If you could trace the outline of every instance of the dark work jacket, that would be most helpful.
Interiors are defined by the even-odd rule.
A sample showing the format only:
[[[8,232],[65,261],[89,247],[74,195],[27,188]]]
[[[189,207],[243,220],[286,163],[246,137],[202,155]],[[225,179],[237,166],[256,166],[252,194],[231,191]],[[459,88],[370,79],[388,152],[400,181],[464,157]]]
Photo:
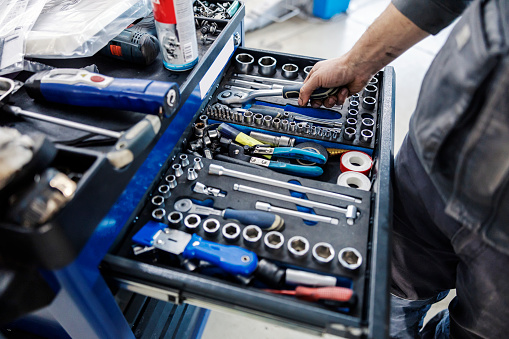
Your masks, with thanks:
[[[447,41],[434,60],[424,79],[416,109],[411,119],[409,135],[423,166],[446,204],[446,213],[467,227],[479,233],[485,241],[499,250],[509,254],[509,59],[508,55],[509,35],[509,3],[503,0],[474,1],[465,11],[451,33]],[[408,4],[435,4],[419,14],[418,26],[434,34],[454,18],[450,10],[446,16],[433,13],[439,6],[433,1],[405,1],[405,6],[398,8],[399,0],[393,0],[394,5],[412,20],[415,8]],[[461,11],[464,1],[438,1],[441,5]],[[433,15],[437,17],[437,25],[431,25]],[[408,14],[405,8],[412,8]]]

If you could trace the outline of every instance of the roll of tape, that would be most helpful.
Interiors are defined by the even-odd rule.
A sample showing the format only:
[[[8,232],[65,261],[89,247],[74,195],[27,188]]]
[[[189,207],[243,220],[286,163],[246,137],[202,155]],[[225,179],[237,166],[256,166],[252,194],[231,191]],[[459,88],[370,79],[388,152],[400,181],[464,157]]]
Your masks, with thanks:
[[[315,152],[324,156],[327,162],[328,158],[328,153],[326,149],[326,148],[319,144],[312,142],[305,142],[303,143],[298,144],[294,147],[301,149],[304,149],[311,150]],[[301,165],[310,166],[316,165],[316,163],[304,160],[298,159],[295,161]]]
[[[341,174],[338,178],[337,183],[340,186],[355,188],[362,190],[368,191],[370,190],[371,182],[367,176],[358,172],[349,171]]]
[[[372,166],[372,160],[370,156],[363,152],[357,151],[351,151],[343,154],[341,158],[340,165],[340,169],[342,173],[350,171],[358,172],[367,175]]]

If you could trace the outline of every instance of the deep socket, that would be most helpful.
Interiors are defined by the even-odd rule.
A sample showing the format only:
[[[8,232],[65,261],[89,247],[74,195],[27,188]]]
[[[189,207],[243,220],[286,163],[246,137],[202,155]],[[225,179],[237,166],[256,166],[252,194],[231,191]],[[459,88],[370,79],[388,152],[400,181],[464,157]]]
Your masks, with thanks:
[[[284,237],[282,233],[275,231],[271,231],[266,234],[264,238],[264,243],[268,251],[276,251],[281,249],[284,243]]]
[[[287,131],[289,128],[289,121],[285,119],[281,121],[281,128],[283,131]]]
[[[362,121],[361,129],[365,130],[363,129],[373,130],[374,124],[374,120],[370,118],[363,118]]]
[[[357,124],[357,119],[353,118],[348,118],[346,121],[346,125],[347,127],[351,127],[355,128]]]
[[[194,124],[193,125],[193,132],[195,136],[199,138],[203,136],[203,134],[205,126],[203,122],[199,122]]]
[[[208,119],[207,115],[201,115],[199,118],[200,122],[202,122],[206,128],[208,125]]]
[[[163,196],[157,195],[151,199],[151,203],[155,206],[160,207],[164,207],[165,200]]]
[[[236,67],[239,73],[247,74],[247,73],[251,72],[253,68],[254,58],[252,55],[245,53],[240,53],[242,54],[238,54],[235,58],[236,62]]]
[[[250,111],[245,111],[243,114],[243,122],[247,124],[252,124],[253,120],[253,113]]]
[[[177,178],[183,175],[183,173],[184,173],[180,164],[173,164],[172,167],[173,171],[174,169],[174,174]]]
[[[352,247],[346,247],[341,250],[338,254],[338,259],[341,265],[347,269],[352,270],[359,268],[362,263],[362,256],[358,250]]]
[[[295,132],[296,128],[296,124],[297,126],[296,122],[292,121],[290,122],[289,123],[289,131],[294,132]]]
[[[256,113],[253,118],[256,125],[262,125],[263,119],[263,115],[259,113]]]
[[[201,157],[195,157],[193,160],[193,167],[195,171],[200,171],[204,166]]]
[[[279,129],[280,128],[281,120],[280,118],[274,118],[272,121],[272,127],[276,129]]]
[[[356,133],[356,129],[351,127],[348,127],[344,129],[344,133],[343,136],[344,140],[351,141],[353,141],[355,138]]]
[[[288,79],[293,79],[297,78],[298,74],[299,68],[297,65],[293,64],[284,64],[282,67],[282,76]]]
[[[309,249],[309,243],[307,239],[301,236],[294,236],[288,240],[287,247],[291,255],[297,258],[302,258],[308,253]]]
[[[358,119],[358,115],[359,111],[356,109],[349,109],[348,112],[347,118],[353,118]]]
[[[374,97],[365,97],[363,100],[362,107],[368,110],[372,110],[375,108],[376,100]]]
[[[243,237],[244,241],[244,244],[251,247],[259,244],[260,240],[262,236],[262,231],[258,226],[254,225],[248,225],[250,226],[246,226],[242,232]]]
[[[226,241],[229,242],[233,242],[237,241],[240,235],[241,231],[239,225],[235,223],[228,223],[223,226],[222,230],[222,234]]]
[[[162,197],[166,199],[170,197],[171,196],[170,187],[169,185],[161,185],[158,187],[158,191],[162,196]]]
[[[198,228],[201,222],[201,217],[198,215],[193,213],[186,216],[184,220],[184,225],[186,229],[187,230],[191,232],[195,232]]]
[[[268,115],[265,115],[263,119],[263,122],[264,126],[269,127],[272,125],[272,117]]]
[[[288,112],[283,112],[283,119],[289,119],[290,115],[290,113]]]
[[[334,249],[331,244],[324,242],[319,242],[313,246],[312,253],[314,259],[320,263],[325,264],[329,263],[333,260],[335,256],[335,252]]]
[[[152,218],[153,218],[158,221],[160,221],[164,219],[166,213],[164,209],[162,208],[156,208],[158,209],[154,209],[152,213]]]
[[[358,110],[359,106],[359,102],[357,101],[350,101],[349,106],[349,110]]]
[[[198,178],[198,174],[195,170],[194,168],[189,168],[187,174],[187,180],[192,181],[197,179]]]
[[[274,75],[276,72],[276,63],[277,63],[276,59],[270,56],[263,56],[265,57],[261,57],[258,61],[258,66],[259,64],[258,70],[261,75],[270,77]]]
[[[378,90],[378,88],[376,85],[368,84],[365,88],[363,92],[363,96],[366,97],[376,97],[376,94]]]
[[[280,136],[274,136],[267,134],[253,131],[249,133],[249,136],[265,144],[268,144],[272,146],[281,147],[293,147],[295,144],[295,138],[290,138],[282,135]]]
[[[367,144],[371,143],[373,136],[374,135],[372,131],[366,129],[361,131],[360,141]]]
[[[172,211],[174,212],[169,213],[168,217],[169,225],[175,228],[178,228],[181,224],[183,219],[183,215],[182,213],[177,211]]]
[[[206,235],[211,236],[215,236],[220,228],[220,223],[217,219],[213,218],[209,218],[204,221],[202,226],[204,231]]]
[[[165,180],[170,188],[170,189],[174,189],[177,185],[176,175],[167,175],[165,178]]]

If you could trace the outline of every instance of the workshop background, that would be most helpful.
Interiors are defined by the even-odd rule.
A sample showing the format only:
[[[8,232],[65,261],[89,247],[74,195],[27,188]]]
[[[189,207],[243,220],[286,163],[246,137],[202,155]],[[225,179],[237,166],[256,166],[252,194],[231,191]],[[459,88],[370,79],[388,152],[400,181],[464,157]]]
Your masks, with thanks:
[[[391,0],[351,0],[345,13],[338,14],[327,20],[312,16],[312,2],[308,0],[244,0],[246,8],[245,25],[246,32],[245,41],[246,47],[327,59],[339,56],[347,52],[388,5]],[[410,117],[416,105],[421,83],[427,70],[436,54],[445,42],[454,25],[451,25],[435,36],[428,37],[409,50],[391,64],[395,68],[396,78],[396,95],[394,152],[397,153],[408,130]],[[241,315],[234,315],[229,309],[228,313],[213,311],[210,315],[202,337],[204,339],[239,339],[267,339],[271,338],[286,339],[299,339],[310,338],[310,334],[303,332],[301,328],[294,330]],[[447,298],[431,308],[425,320],[426,321],[448,305],[455,294],[453,290]],[[334,338],[326,334],[323,338]]]

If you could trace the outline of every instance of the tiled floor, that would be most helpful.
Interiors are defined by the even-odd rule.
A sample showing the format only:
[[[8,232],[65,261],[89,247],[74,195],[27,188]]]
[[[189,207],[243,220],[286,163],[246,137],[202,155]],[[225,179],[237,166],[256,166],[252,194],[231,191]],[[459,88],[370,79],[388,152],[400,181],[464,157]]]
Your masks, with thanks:
[[[245,43],[247,47],[321,58],[330,58],[339,56],[348,51],[371,23],[385,8],[391,0],[351,0],[349,8],[346,14],[339,15],[328,21],[301,15],[281,23],[275,23],[258,30],[246,34]],[[429,37],[415,46],[391,64],[395,68],[396,82],[395,153],[398,150],[408,129],[408,122],[416,104],[421,82],[435,55],[446,40],[451,29],[450,27],[436,36]],[[243,316],[228,313],[212,312],[203,335],[203,339],[262,339],[266,338],[291,339],[311,338],[309,334]],[[446,298],[440,306],[432,309],[434,313],[447,305],[450,298]],[[255,1],[246,3],[249,5]]]

